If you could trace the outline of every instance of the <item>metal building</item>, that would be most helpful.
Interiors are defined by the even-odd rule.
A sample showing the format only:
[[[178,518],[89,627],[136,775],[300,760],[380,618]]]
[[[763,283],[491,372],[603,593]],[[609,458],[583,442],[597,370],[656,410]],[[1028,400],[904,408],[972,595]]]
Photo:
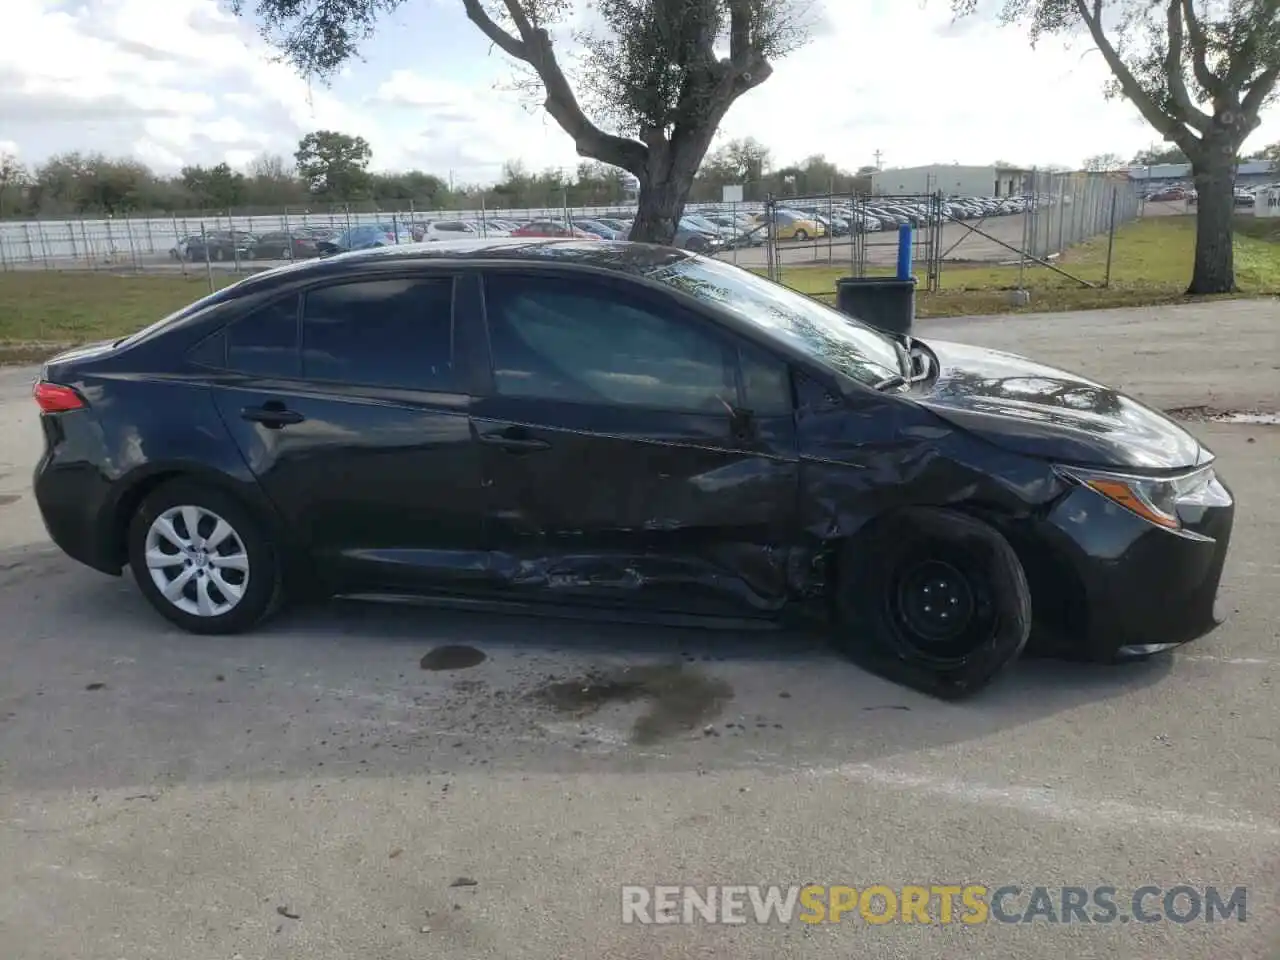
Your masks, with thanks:
[[[946,197],[962,197],[1017,196],[1026,192],[1027,171],[1019,168],[935,164],[925,166],[887,169],[871,174],[872,193],[876,195],[920,195],[940,192]]]

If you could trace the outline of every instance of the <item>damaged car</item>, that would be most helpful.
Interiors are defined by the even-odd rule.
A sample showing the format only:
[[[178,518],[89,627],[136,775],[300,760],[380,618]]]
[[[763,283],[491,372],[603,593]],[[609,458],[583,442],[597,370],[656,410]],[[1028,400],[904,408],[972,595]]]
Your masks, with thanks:
[[[376,597],[522,610],[567,609],[654,623],[820,623],[840,649],[872,671],[949,699],[979,691],[1032,642],[1066,655],[1105,661],[1147,656],[1196,638],[1221,622],[1215,605],[1235,508],[1210,452],[1179,425],[1118,391],[1022,357],[908,334],[889,334],[743,269],[671,247],[598,240],[515,238],[390,247],[286,265],[231,285],[128,337],[76,349],[47,361],[34,388],[46,446],[34,475],[35,496],[50,536],[69,556],[109,575],[131,570],[145,598],[169,621],[197,634],[250,630],[292,596]]]

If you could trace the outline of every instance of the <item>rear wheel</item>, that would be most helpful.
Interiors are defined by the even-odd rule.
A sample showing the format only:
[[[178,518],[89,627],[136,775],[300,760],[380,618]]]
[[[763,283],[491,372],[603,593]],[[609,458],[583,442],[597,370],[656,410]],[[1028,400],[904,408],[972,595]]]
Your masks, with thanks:
[[[958,699],[982,689],[1023,652],[1029,636],[1031,621],[1030,593],[1023,568],[1009,543],[993,528],[968,516],[945,510],[913,509],[885,517],[847,544],[839,558],[834,600],[837,614],[835,644],[856,661],[887,678],[946,699]]]
[[[809,239],[807,232],[803,229],[798,229],[794,235],[794,239],[799,242],[803,242]]]
[[[273,611],[281,599],[282,589],[278,560],[257,519],[236,498],[210,487],[183,479],[163,484],[143,500],[129,527],[128,546],[130,566],[141,590],[160,614],[189,632],[201,634],[229,634],[248,630]]]

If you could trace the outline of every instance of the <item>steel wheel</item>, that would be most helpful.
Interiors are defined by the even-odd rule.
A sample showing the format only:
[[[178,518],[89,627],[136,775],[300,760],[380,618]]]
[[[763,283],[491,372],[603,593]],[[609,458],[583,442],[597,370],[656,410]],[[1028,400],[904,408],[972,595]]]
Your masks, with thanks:
[[[1025,572],[1012,546],[995,528],[975,518],[946,509],[919,507],[891,512],[870,523],[846,543],[836,560],[837,578],[833,597],[837,628],[832,639],[851,657],[883,676],[946,699],[958,699],[980,690],[1022,653],[1030,633],[1031,600]]]
[[[938,663],[956,662],[972,652],[984,639],[991,626],[990,604],[979,585],[973,583],[957,564],[941,558],[922,558],[902,569],[893,579],[888,600],[891,606],[890,613],[900,630],[903,640],[923,658]]]
[[[169,507],[154,519],[147,530],[145,541],[145,562],[152,581],[163,598],[183,613],[202,618],[218,617],[228,613],[241,602],[249,585],[250,568],[248,551],[239,533],[223,518],[207,508],[189,505]]]

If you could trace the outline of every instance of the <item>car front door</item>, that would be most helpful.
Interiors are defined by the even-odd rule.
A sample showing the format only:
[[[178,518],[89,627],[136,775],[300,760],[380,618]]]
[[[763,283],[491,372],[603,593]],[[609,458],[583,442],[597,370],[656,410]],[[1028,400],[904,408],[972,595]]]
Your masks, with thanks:
[[[222,331],[223,343],[201,348],[206,360],[223,369],[214,377],[216,404],[253,471],[324,578],[343,591],[408,588],[467,582],[481,566],[483,508],[479,455],[470,430],[465,338],[465,286],[453,276],[435,273],[354,279],[313,287],[266,304]]]
[[[651,610],[742,614],[744,605],[765,612],[777,610],[786,594],[785,557],[794,535],[798,474],[788,368],[774,356],[735,339],[673,298],[630,280],[601,279],[598,274],[494,271],[487,272],[483,286],[493,381],[472,408],[488,500],[486,521],[494,568],[515,594],[577,602],[642,603]]]

